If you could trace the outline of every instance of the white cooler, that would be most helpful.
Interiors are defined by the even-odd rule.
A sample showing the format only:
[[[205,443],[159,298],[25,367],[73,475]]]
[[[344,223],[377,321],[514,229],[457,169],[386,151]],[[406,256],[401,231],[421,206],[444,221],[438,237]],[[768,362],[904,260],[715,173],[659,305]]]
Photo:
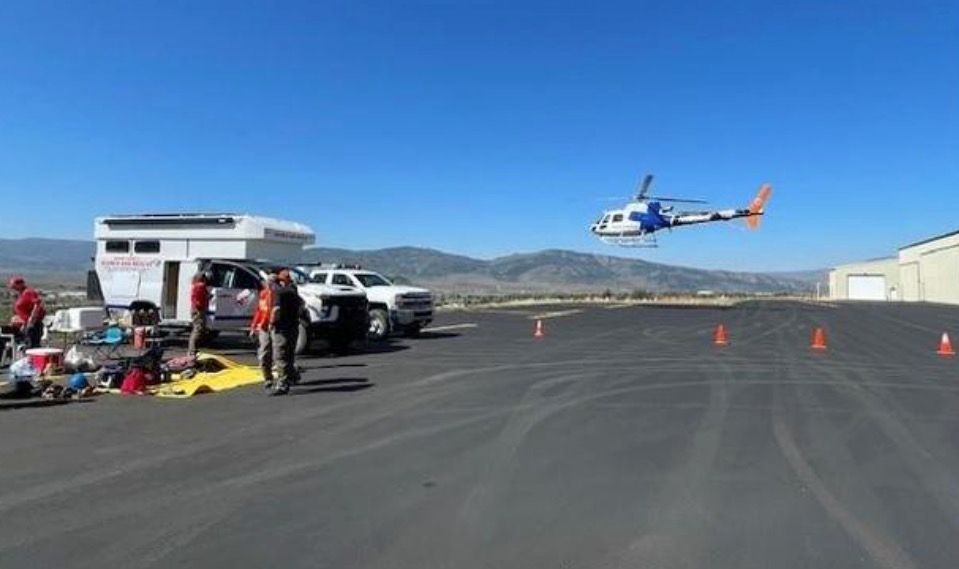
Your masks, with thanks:
[[[104,328],[104,321],[106,318],[106,313],[104,307],[77,307],[73,308],[58,310],[54,315],[50,326],[50,330],[56,332],[83,332],[100,330]]]

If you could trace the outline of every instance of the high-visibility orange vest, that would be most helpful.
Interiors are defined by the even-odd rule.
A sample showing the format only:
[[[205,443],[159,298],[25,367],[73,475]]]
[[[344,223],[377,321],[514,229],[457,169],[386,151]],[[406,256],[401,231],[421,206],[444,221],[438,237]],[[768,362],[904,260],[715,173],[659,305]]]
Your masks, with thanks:
[[[268,329],[270,323],[273,304],[273,291],[269,286],[265,286],[260,289],[257,307],[250,325],[251,329],[260,331],[264,331]]]

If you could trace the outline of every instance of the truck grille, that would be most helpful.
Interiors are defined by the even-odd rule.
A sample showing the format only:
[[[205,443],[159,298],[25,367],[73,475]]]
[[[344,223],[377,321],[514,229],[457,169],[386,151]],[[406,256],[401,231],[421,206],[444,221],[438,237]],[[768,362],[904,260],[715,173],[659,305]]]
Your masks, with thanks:
[[[326,302],[330,305],[339,307],[340,315],[362,314],[365,315],[368,309],[367,302],[365,298],[357,296],[344,296],[342,297],[334,296],[329,298]]]
[[[431,295],[425,294],[408,294],[400,297],[398,305],[399,308],[413,310],[426,310],[431,309],[433,304]]]

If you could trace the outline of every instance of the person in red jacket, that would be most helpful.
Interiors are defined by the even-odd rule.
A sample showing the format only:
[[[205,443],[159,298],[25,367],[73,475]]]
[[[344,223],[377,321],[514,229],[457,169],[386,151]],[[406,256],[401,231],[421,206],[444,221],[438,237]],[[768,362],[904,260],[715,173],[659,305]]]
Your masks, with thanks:
[[[260,289],[257,306],[250,325],[250,337],[257,337],[258,343],[257,357],[262,371],[266,389],[271,390],[273,386],[273,348],[271,319],[273,306],[273,293],[276,281],[276,274],[270,273]]]
[[[24,336],[27,349],[40,346],[43,330],[43,319],[46,315],[42,297],[38,291],[28,287],[23,277],[15,276],[9,279],[8,286],[15,294],[13,309],[14,314],[11,320],[12,327]]]
[[[207,330],[207,320],[209,308],[210,296],[208,286],[208,279],[205,273],[200,272],[194,278],[191,287],[191,314],[192,328],[188,344],[188,355],[196,355],[198,343],[206,336]]]

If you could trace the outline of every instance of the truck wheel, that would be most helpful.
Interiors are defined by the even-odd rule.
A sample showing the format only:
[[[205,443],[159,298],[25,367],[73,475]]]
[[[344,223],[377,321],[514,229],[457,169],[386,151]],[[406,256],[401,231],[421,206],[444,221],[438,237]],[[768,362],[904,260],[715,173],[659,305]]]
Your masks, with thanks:
[[[385,309],[375,308],[369,311],[370,320],[369,331],[368,335],[371,340],[378,341],[385,339],[389,332],[389,316]]]
[[[414,323],[407,326],[404,330],[404,335],[407,337],[419,337],[422,329],[422,325],[418,323]]]
[[[302,355],[308,351],[310,343],[309,328],[306,322],[300,319],[295,350],[295,355]]]

